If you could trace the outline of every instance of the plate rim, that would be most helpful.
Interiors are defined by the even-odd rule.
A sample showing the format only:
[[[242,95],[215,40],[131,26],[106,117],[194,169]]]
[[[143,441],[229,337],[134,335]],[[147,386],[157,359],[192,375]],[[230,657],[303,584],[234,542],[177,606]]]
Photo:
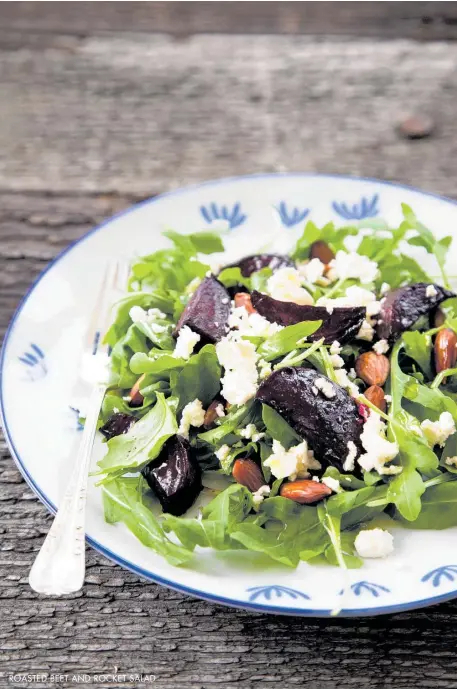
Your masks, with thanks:
[[[355,182],[369,182],[410,191],[457,206],[457,201],[445,196],[423,190],[413,186],[370,177],[310,172],[286,172],[284,173],[260,173],[220,178],[190,185],[165,192],[132,205],[115,214],[94,227],[66,247],[52,259],[34,280],[18,304],[5,332],[0,357],[0,419],[9,451],[22,476],[32,491],[52,514],[56,513],[56,508],[43,491],[38,487],[17,450],[7,422],[4,399],[6,395],[3,371],[5,365],[7,348],[15,326],[25,305],[38,285],[45,276],[63,257],[77,246],[112,222],[131,213],[144,206],[152,204],[165,198],[212,186],[217,186],[238,181],[248,182],[252,180],[281,178],[282,179],[302,177],[307,179],[314,178],[332,180],[337,179]],[[140,567],[104,546],[95,539],[86,535],[86,541],[97,551],[120,566],[149,581],[205,601],[234,608],[264,613],[306,617],[332,617],[332,609],[311,609],[275,606],[229,598],[180,584]],[[457,596],[457,588],[444,594],[437,595],[406,603],[368,608],[356,608],[344,609],[339,613],[338,617],[351,617],[374,616],[414,610],[450,600]]]

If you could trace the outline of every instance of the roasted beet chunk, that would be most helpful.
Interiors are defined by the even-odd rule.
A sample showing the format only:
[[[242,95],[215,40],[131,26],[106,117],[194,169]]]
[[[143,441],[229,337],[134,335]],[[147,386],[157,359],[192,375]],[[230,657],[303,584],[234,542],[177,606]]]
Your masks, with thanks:
[[[304,321],[323,320],[322,326],[312,335],[308,339],[313,342],[325,337],[325,343],[331,343],[337,339],[342,345],[352,340],[357,334],[367,313],[365,307],[336,307],[330,314],[325,307],[302,305],[291,302],[280,301],[253,290],[251,297],[253,307],[268,320],[284,326],[295,324]]]
[[[208,277],[203,280],[190,299],[179,320],[174,335],[177,336],[181,328],[186,325],[201,336],[201,344],[205,344],[218,342],[226,333],[226,326],[230,311],[230,297],[225,287],[214,277]]]
[[[116,436],[127,433],[137,419],[133,416],[125,413],[118,412],[111,415],[107,422],[99,429],[104,436],[108,440]]]
[[[405,286],[388,293],[382,303],[382,308],[378,318],[377,333],[379,338],[393,341],[399,338],[403,332],[411,328],[421,316],[427,315],[436,309],[441,302],[456,295],[440,286],[435,284],[425,283],[418,283]]]
[[[144,477],[152,490],[158,498],[164,511],[176,516],[181,516],[192,505],[202,488],[200,467],[197,461],[192,455],[192,451],[187,440],[180,436],[174,436],[168,440],[158,458],[149,463],[142,471]]]
[[[321,462],[324,468],[329,465],[334,466],[341,470],[349,451],[348,441],[354,442],[360,455],[362,451],[360,437],[363,427],[363,422],[355,402],[342,387],[330,381],[315,370],[296,367],[285,367],[273,373],[262,383],[257,392],[256,398],[276,410],[302,438],[307,441],[310,448],[314,451],[316,459]],[[325,384],[316,383],[317,379],[325,380]]]
[[[292,260],[287,255],[267,254],[258,254],[246,257],[234,264],[227,266],[227,268],[234,267],[239,267],[243,277],[250,277],[255,272],[267,267],[274,271],[284,267],[290,267],[294,265]]]

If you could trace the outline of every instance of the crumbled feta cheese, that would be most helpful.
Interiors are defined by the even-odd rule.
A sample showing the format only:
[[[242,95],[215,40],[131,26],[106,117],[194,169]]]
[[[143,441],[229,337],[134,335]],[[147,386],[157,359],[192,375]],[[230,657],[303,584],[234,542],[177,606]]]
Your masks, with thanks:
[[[191,426],[198,427],[204,423],[205,412],[199,399],[195,399],[183,408],[180,424],[178,430],[178,434],[186,438],[189,438],[189,431]]]
[[[388,394],[385,394],[384,396],[385,400],[387,403],[391,403],[392,401],[392,396]]]
[[[384,282],[383,282],[380,289],[380,293],[383,297],[388,292],[390,291],[390,286],[388,283]]]
[[[297,269],[301,276],[308,282],[314,284],[318,282],[323,277],[326,266],[318,258],[314,258],[306,263],[299,265]]]
[[[431,284],[427,286],[426,291],[426,296],[427,298],[431,298],[436,297],[438,293],[434,285],[432,284]]]
[[[309,469],[320,469],[321,465],[314,457],[313,451],[308,450],[308,446],[306,440],[298,445],[291,447],[287,452],[279,441],[273,439],[273,451],[264,464],[270,468],[273,475],[277,478],[290,478],[292,481],[296,478],[307,478],[309,475]]]
[[[265,433],[259,433],[254,423],[249,424],[243,429],[240,432],[241,437],[246,439],[254,441],[252,442],[257,442],[265,436]]]
[[[355,368],[351,368],[348,372],[348,377],[353,380],[354,380],[357,378],[357,374],[355,370]]]
[[[331,354],[329,358],[331,363],[335,369],[341,368],[343,367],[345,362],[344,361],[342,357],[338,354]]]
[[[387,353],[389,349],[389,345],[386,339],[381,339],[373,345],[373,350],[379,355]]]
[[[386,466],[386,464],[396,457],[399,451],[397,443],[388,441],[386,437],[386,433],[387,427],[381,418],[379,414],[371,410],[367,420],[364,425],[360,438],[362,445],[365,450],[365,454],[360,455],[357,461],[362,468],[367,471],[375,470],[380,474],[395,474],[401,472],[401,467],[395,466]]]
[[[323,296],[317,300],[316,305],[323,306],[332,308],[339,307],[366,307],[367,319],[378,314],[381,309],[381,305],[379,301],[376,300],[376,295],[372,292],[356,285],[347,288],[345,295],[334,299]]]
[[[270,295],[274,298],[281,301],[288,301],[304,305],[311,305],[315,302],[307,290],[302,287],[303,279],[297,269],[286,267],[278,270],[268,279],[267,288]]]
[[[393,544],[393,536],[386,530],[379,528],[374,528],[376,529],[361,530],[354,541],[355,548],[359,556],[363,558],[382,558],[392,553],[394,549]]]
[[[323,393],[323,395],[329,399],[335,397],[336,393],[335,389],[331,381],[325,378],[317,378],[314,383],[315,387]]]
[[[271,490],[270,486],[266,485],[263,485],[256,491],[252,495],[254,507],[257,510],[265,498],[270,494]]]
[[[337,279],[348,279],[350,278],[359,279],[362,284],[371,283],[375,280],[378,274],[378,265],[366,256],[361,255],[356,252],[347,252],[340,250],[329,264],[333,274],[334,273]]]
[[[129,316],[133,323],[142,322],[147,322],[148,318],[148,315],[146,310],[139,306],[132,306],[129,312]]]
[[[359,394],[359,390],[358,386],[353,383],[349,378],[347,373],[345,369],[341,368],[342,369],[335,369],[335,374],[338,384],[345,389],[346,389],[349,394],[353,397],[357,397]]]
[[[326,310],[329,315],[332,315],[334,310],[334,306],[329,303],[328,302],[325,306]],[[330,301],[329,299],[328,301]]]
[[[172,355],[176,358],[182,358],[188,360],[192,353],[196,344],[201,339],[200,335],[192,331],[188,326],[184,325],[180,330],[178,336],[175,349]]]
[[[347,446],[348,450],[348,454],[343,464],[344,471],[352,472],[355,467],[355,460],[357,457],[358,451],[356,446],[353,441],[348,441]]]
[[[269,322],[266,318],[257,313],[249,313],[243,305],[239,307],[233,307],[228,320],[228,324],[230,328],[236,330],[240,335],[247,336],[269,337],[284,328],[276,323]]]
[[[342,491],[342,489],[338,480],[331,477],[323,477],[321,482],[327,486],[331,490],[336,493],[338,493]]]
[[[447,457],[445,460],[445,464],[449,466],[453,466],[457,468],[457,456],[452,456],[454,457]]]
[[[215,453],[216,457],[218,458],[220,462],[227,460],[231,450],[230,446],[223,444]]]
[[[256,364],[258,357],[254,346],[251,342],[244,340],[236,341],[232,341],[225,337],[216,345],[216,352],[219,361],[225,370],[224,376],[221,380],[223,386],[221,394],[230,404],[239,405],[243,404],[254,396],[257,390],[258,374]]]
[[[374,329],[370,323],[366,320],[364,320],[360,329],[356,336],[356,338],[371,342],[373,339],[375,333]]]
[[[215,408],[215,412],[218,418],[221,418],[225,416],[225,411],[223,406],[222,403],[219,403]]]
[[[320,483],[320,479],[317,475],[313,475],[312,478],[313,481],[319,483]]]
[[[318,392],[318,388],[313,385],[311,389],[314,395],[317,396],[319,391]]]
[[[433,422],[427,419],[420,424],[422,431],[431,448],[432,447],[437,444],[441,447],[443,447],[447,439],[456,432],[455,422],[452,416],[449,412],[442,412],[438,421]]]
[[[331,345],[329,350],[331,355],[337,355],[341,354],[342,348],[341,344],[336,340],[331,344]]]

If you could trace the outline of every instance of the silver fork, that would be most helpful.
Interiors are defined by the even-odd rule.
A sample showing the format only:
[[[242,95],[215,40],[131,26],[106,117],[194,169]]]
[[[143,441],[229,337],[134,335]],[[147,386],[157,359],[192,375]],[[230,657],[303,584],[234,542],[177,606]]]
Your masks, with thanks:
[[[115,262],[109,262],[106,268],[99,293],[87,332],[82,363],[95,372],[99,366],[100,374],[92,381],[84,428],[73,471],[66,491],[51,527],[30,571],[29,580],[30,587],[39,593],[51,595],[61,595],[78,591],[83,585],[85,573],[85,521],[87,486],[91,455],[99,413],[107,387],[108,381],[107,375],[108,351],[100,342],[108,326],[116,289],[120,289],[120,282],[124,279],[123,289],[127,275],[127,267]]]

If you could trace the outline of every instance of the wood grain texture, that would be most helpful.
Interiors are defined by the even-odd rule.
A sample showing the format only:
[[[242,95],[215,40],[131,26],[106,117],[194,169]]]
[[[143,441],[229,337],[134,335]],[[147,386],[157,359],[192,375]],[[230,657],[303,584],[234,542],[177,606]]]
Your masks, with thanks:
[[[378,175],[455,196],[456,146],[455,102],[457,46],[445,43],[341,41],[285,37],[196,37],[180,43],[166,37],[123,34],[77,37],[50,31],[23,33],[19,24],[5,31],[5,22],[0,30],[0,323],[2,335],[13,310],[35,276],[56,253],[104,218],[151,193],[216,176],[282,168]],[[457,685],[455,602],[408,614],[358,620],[311,620],[260,615],[211,605],[142,581],[89,550],[86,586],[80,594],[56,600],[39,598],[27,586],[27,574],[51,520],[45,509],[31,494],[2,443],[0,457],[0,686],[10,687],[9,672],[97,672],[130,671],[156,674],[159,689],[254,689],[272,687],[320,689],[451,689]],[[402,109],[424,111],[436,119],[436,135],[414,143],[399,139],[393,126]],[[51,686],[31,683],[20,686]]]

